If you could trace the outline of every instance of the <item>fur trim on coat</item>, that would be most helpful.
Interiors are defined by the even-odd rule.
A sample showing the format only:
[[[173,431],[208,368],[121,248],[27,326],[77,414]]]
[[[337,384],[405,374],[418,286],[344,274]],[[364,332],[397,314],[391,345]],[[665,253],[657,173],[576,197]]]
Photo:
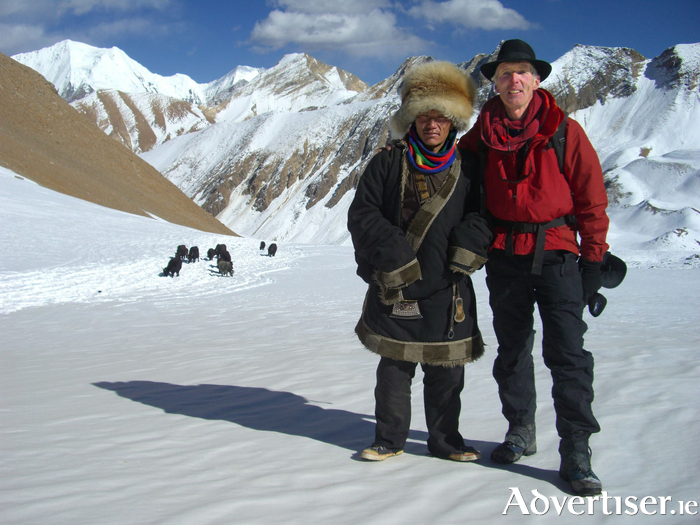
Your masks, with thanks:
[[[475,295],[467,266],[481,265],[485,262],[491,235],[487,222],[479,213],[479,188],[476,182],[477,158],[469,153],[463,158],[460,151],[436,193],[423,203],[408,224],[404,224],[401,213],[404,206],[403,188],[407,185],[411,172],[406,143],[400,142],[390,151],[382,151],[373,157],[359,181],[355,196],[348,212],[348,229],[351,235],[358,265],[357,272],[369,286],[363,306],[362,314],[355,331],[365,348],[380,355],[398,360],[450,367],[474,361],[484,354],[484,345],[479,331]],[[419,318],[406,318],[394,313],[393,303],[404,300],[418,303]],[[456,297],[461,298],[465,315],[461,320],[457,318]],[[451,265],[461,265],[457,272],[451,271]]]
[[[414,66],[405,74],[404,79],[399,91],[402,102],[401,106],[392,116],[389,123],[392,134],[397,138],[403,138],[419,114],[433,110],[438,111],[451,120],[454,127],[457,131],[464,131],[468,130],[476,95],[476,89],[474,83],[467,73],[450,62],[438,61],[431,61]]]

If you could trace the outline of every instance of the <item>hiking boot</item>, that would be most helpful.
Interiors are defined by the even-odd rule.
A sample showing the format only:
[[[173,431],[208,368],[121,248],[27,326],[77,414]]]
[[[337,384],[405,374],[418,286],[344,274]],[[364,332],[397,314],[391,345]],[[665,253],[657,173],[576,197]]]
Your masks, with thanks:
[[[562,439],[560,443],[559,450],[561,457],[561,462],[559,472],[560,477],[566,481],[570,482],[573,491],[576,495],[583,496],[595,496],[602,493],[602,484],[600,480],[592,470],[590,460],[592,452],[588,444],[588,436],[573,436],[575,437]]]
[[[454,461],[462,462],[473,461],[477,460],[481,458],[481,453],[476,449],[472,447],[468,446],[464,446],[459,452],[451,453],[447,458]]]
[[[560,477],[566,481],[570,482],[573,492],[577,495],[586,497],[600,495],[602,492],[602,483],[595,473],[590,468],[584,472],[579,466],[568,467],[562,466],[559,471]]]
[[[495,462],[504,464],[508,464],[516,462],[523,456],[530,456],[536,453],[537,449],[536,440],[536,430],[535,423],[523,425],[511,425],[506,435],[504,442],[497,446],[491,453],[491,459]]]
[[[360,455],[362,459],[373,461],[382,461],[390,457],[397,456],[403,453],[403,450],[393,450],[383,446],[374,444],[373,445],[363,450]]]

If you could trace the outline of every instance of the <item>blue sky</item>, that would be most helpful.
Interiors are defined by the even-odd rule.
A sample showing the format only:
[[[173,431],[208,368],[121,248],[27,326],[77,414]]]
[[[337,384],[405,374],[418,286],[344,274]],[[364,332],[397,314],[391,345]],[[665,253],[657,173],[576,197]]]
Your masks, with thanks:
[[[0,51],[8,55],[35,50],[69,39],[100,47],[118,47],[154,73],[166,76],[183,72],[202,84],[219,78],[239,65],[270,68],[286,53],[305,52],[326,63],[343,68],[373,85],[394,73],[406,57],[420,54],[455,62],[468,60],[478,53],[491,53],[502,39],[520,38],[532,44],[539,58],[552,62],[578,44],[632,48],[651,59],[675,44],[700,42],[700,0],[465,0],[272,0],[264,1],[214,0],[0,0]]]

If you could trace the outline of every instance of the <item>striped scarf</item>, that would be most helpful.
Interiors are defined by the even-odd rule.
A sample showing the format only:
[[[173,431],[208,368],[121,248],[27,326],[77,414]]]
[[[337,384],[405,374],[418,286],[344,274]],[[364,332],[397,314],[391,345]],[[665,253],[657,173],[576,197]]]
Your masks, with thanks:
[[[451,130],[445,143],[439,152],[434,152],[427,148],[419,138],[414,123],[409,130],[409,149],[410,153],[409,158],[412,164],[419,172],[427,174],[437,173],[450,167],[456,158],[456,130]]]

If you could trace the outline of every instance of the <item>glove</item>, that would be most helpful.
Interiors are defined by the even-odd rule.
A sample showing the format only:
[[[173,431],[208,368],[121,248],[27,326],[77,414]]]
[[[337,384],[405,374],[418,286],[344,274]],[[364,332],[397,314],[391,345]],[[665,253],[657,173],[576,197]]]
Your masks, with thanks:
[[[580,257],[579,262],[579,268],[583,286],[583,300],[585,304],[589,304],[591,298],[594,297],[602,286],[602,275],[601,270],[602,262],[594,262]]]

